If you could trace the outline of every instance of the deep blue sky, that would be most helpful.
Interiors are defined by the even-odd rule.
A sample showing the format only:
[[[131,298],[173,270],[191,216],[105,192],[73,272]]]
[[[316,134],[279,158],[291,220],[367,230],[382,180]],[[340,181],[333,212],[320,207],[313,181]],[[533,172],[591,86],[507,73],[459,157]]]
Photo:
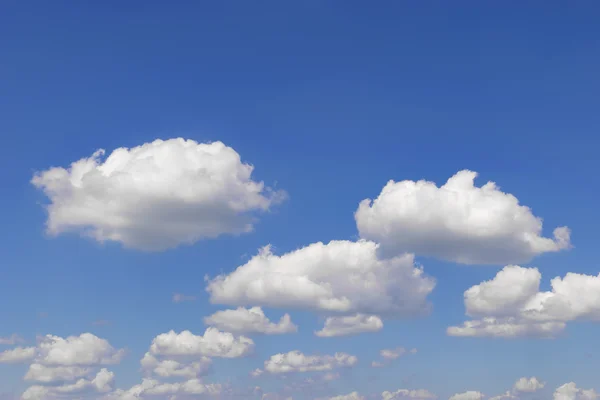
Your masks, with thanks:
[[[232,270],[268,242],[281,253],[321,240],[357,238],[353,213],[361,199],[377,196],[388,179],[428,179],[439,184],[464,167],[480,173],[479,184],[492,179],[543,218],[546,236],[555,226],[567,225],[573,230],[573,250],[539,257],[529,265],[542,269],[544,290],[550,278],[570,271],[597,275],[598,133],[600,129],[600,3],[589,1],[476,2],[326,1],[98,2],[3,2],[0,6],[0,175],[3,185],[0,207],[1,226],[0,337],[18,333],[33,343],[37,334],[70,335],[90,331],[131,352],[115,369],[118,387],[127,388],[139,381],[139,361],[154,336],[171,329],[203,332],[202,318],[218,308],[208,304],[202,277]],[[180,137],[203,141],[221,140],[256,167],[255,177],[289,192],[289,200],[261,219],[253,234],[207,241],[161,253],[140,253],[70,235],[48,238],[44,232],[43,195],[29,183],[33,172],[74,162],[100,148],[132,147],[160,138]],[[411,376],[410,387],[430,389],[442,398],[470,388],[493,395],[506,391],[519,376],[540,375],[552,389],[573,379],[580,387],[598,387],[600,364],[596,343],[600,328],[590,323],[570,323],[565,336],[555,340],[502,340],[447,337],[444,328],[464,320],[463,291],[495,275],[499,268],[458,266],[427,259],[419,259],[439,283],[431,297],[434,314],[420,320],[390,322],[381,334],[322,341],[309,334],[321,324],[313,314],[292,313],[306,335],[257,338],[257,358],[217,362],[216,379],[243,375],[272,354],[297,348],[305,352],[349,351],[365,362],[345,381],[338,382],[339,392],[396,390],[401,379]],[[381,378],[371,382],[368,362],[381,347],[418,347],[419,355],[377,372]],[[27,386],[19,380],[25,369],[19,366],[0,366],[0,392],[19,392]],[[197,302],[171,304],[174,291],[200,296]],[[111,326],[91,326],[95,320],[111,320]]]

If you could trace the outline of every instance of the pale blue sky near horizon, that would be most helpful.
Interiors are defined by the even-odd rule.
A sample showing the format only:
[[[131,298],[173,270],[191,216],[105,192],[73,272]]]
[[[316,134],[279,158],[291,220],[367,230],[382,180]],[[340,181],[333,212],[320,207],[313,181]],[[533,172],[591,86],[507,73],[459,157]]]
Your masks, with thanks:
[[[0,130],[3,140],[0,174],[5,188],[0,199],[2,224],[0,298],[0,337],[17,333],[33,344],[37,335],[52,334],[63,336],[91,332],[129,350],[124,360],[114,367],[118,387],[125,389],[140,382],[139,361],[156,335],[170,330],[204,332],[203,317],[226,307],[209,304],[204,278],[233,270],[270,243],[279,255],[318,241],[358,238],[353,214],[362,199],[376,197],[388,180],[428,179],[440,185],[462,168],[479,172],[478,185],[492,180],[544,220],[544,235],[550,236],[554,227],[566,225],[572,230],[572,250],[540,255],[524,266],[537,266],[542,273],[542,289],[548,289],[551,278],[573,272],[598,275],[600,268],[597,258],[598,172],[600,65],[600,4],[593,2],[396,2],[392,1],[216,2],[7,2],[0,4]],[[68,234],[52,238],[44,233],[46,199],[30,182],[34,173],[55,166],[65,167],[101,148],[109,151],[173,137],[224,142],[255,167],[253,178],[287,191],[289,199],[261,216],[252,233],[206,240],[162,252],[145,253]],[[298,349],[308,354],[344,351],[358,356],[360,363],[331,385],[335,394],[425,388],[443,398],[467,390],[478,390],[492,396],[505,392],[522,376],[538,376],[548,383],[537,399],[548,398],[556,387],[572,380],[584,388],[600,388],[600,353],[596,347],[600,326],[591,322],[570,322],[564,334],[555,339],[518,339],[462,338],[446,336],[446,328],[466,321],[463,291],[494,276],[501,267],[462,265],[416,256],[438,285],[429,297],[434,309],[427,317],[386,322],[382,332],[336,338],[317,338],[311,333],[321,327],[323,318],[310,312],[289,311],[300,332],[292,335],[255,336],[256,354],[245,359],[216,360],[210,380],[253,384],[247,373],[275,353]],[[0,392],[20,394],[28,385],[22,381],[26,365],[0,365]],[[383,370],[369,367],[380,349],[399,346],[419,349],[416,355],[399,359]],[[174,292],[197,296],[197,301],[174,304],[170,299]],[[263,387],[277,387],[277,379],[260,378]],[[274,320],[288,310],[265,309]],[[106,326],[92,325],[97,320],[110,321]]]

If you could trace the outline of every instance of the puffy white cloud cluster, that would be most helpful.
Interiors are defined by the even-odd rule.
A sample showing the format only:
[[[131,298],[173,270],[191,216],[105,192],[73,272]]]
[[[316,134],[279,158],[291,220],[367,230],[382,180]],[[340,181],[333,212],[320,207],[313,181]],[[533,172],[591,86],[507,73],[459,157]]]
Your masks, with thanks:
[[[570,382],[561,386],[556,389],[553,395],[553,400],[595,400],[600,398],[600,394],[593,389],[585,390],[577,387],[577,386],[574,382]]]
[[[175,247],[181,244],[190,244],[205,238],[213,238],[223,234],[239,234],[253,230],[253,211],[265,211],[285,197],[284,192],[277,192],[265,187],[263,183],[252,180],[253,166],[243,163],[238,152],[220,142],[204,143],[179,139],[158,140],[131,148],[118,148],[103,160],[105,150],[98,150],[90,157],[73,162],[68,168],[54,167],[35,174],[31,182],[49,197],[47,230],[52,236],[73,230],[101,242],[110,241],[118,242],[129,248],[156,251]]]
[[[215,328],[209,326],[203,335],[196,335],[189,331],[182,331],[180,334],[173,331],[159,335],[154,338],[150,347],[150,353],[155,356],[173,357],[174,356],[202,356],[211,357],[234,358],[246,356],[254,350],[254,343],[251,339],[244,336],[235,336],[228,332],[222,332]]]
[[[545,387],[545,383],[540,381],[535,377],[521,377],[514,385],[514,389],[516,392],[527,393],[532,393],[542,389]]]
[[[7,363],[31,363],[24,378],[27,381],[38,382],[22,393],[22,400],[41,400],[64,397],[69,394],[79,394],[89,392],[105,393],[111,391],[114,381],[114,374],[105,368],[98,370],[101,366],[119,363],[125,354],[125,349],[116,349],[106,340],[89,333],[84,333],[78,336],[71,336],[64,338],[53,335],[47,335],[39,338],[36,347],[19,347],[0,353],[0,362]]]
[[[355,214],[356,223],[361,237],[381,243],[383,251],[389,254],[409,252],[464,264],[505,264],[525,262],[542,253],[559,251],[570,247],[570,231],[566,226],[554,229],[554,238],[542,237],[542,220],[532,214],[530,208],[521,205],[515,196],[501,191],[492,181],[480,187],[475,186],[476,171],[463,170],[455,174],[443,185],[438,187],[435,183],[423,180],[417,181],[406,180],[399,182],[389,181],[375,200],[366,199],[361,202]]]
[[[35,385],[28,388],[21,396],[22,400],[42,400],[68,398],[72,398],[72,396],[78,396],[86,392],[107,393],[113,389],[114,381],[114,373],[103,368],[91,379],[82,378],[72,383],[68,383],[58,386],[49,386]]]
[[[181,382],[173,382],[167,383],[152,379],[143,379],[141,383],[126,390],[118,389],[103,397],[102,400],[132,400],[155,399],[179,399],[179,396],[190,396],[195,399],[200,398],[215,396],[219,395],[223,389],[222,384],[208,384],[199,379],[192,379]]]
[[[436,285],[434,279],[425,276],[422,269],[414,265],[414,256],[407,254],[389,259],[380,259],[377,254],[378,244],[367,241],[332,241],[327,244],[315,243],[280,256],[274,255],[269,246],[264,247],[257,255],[228,275],[221,275],[208,282],[207,288],[212,303],[243,306],[254,305],[282,308],[286,307],[347,314],[357,313],[386,315],[399,317],[426,313],[431,308],[426,298]]]
[[[448,399],[450,400],[483,400],[485,396],[483,393],[476,391],[465,391],[467,392],[459,393],[455,394]]]
[[[380,317],[375,315],[355,314],[356,315],[344,316],[336,316],[326,318],[324,326],[321,330],[315,332],[315,335],[321,337],[332,337],[352,335],[370,332],[376,332],[383,329],[383,323]]]
[[[437,399],[436,395],[424,389],[410,390],[404,389],[400,389],[393,392],[385,391],[381,394],[382,400],[401,400],[414,399],[418,400]]]
[[[297,332],[298,327],[292,323],[290,315],[286,314],[276,323],[271,322],[266,316],[261,307],[255,307],[249,308],[239,307],[236,309],[219,311],[210,316],[204,318],[204,323],[215,327],[219,329],[239,333],[283,334]]]
[[[329,396],[328,400],[365,400],[365,397],[361,395],[357,392],[356,391],[345,395],[341,395],[330,397]]]
[[[537,269],[511,265],[503,268],[493,279],[472,287],[463,293],[467,315],[482,318],[465,322],[462,326],[448,328],[448,334],[454,336],[488,336],[509,338],[523,336],[553,337],[565,328],[566,322],[581,319],[600,320],[600,275],[593,276],[568,272],[564,278],[556,277],[551,280],[551,291],[539,291],[541,275]]]
[[[358,361],[357,357],[344,353],[336,353],[333,355],[305,355],[299,351],[295,350],[287,353],[281,353],[271,356],[268,360],[264,362],[264,370],[273,374],[297,372],[324,371],[330,371],[337,368],[350,367],[354,366]]]

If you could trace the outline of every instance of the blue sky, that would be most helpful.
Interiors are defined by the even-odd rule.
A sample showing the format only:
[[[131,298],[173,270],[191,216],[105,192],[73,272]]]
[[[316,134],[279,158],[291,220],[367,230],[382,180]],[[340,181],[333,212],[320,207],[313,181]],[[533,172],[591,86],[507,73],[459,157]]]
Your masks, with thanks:
[[[0,200],[3,221],[0,338],[18,334],[25,342],[0,348],[36,346],[37,335],[76,336],[89,332],[128,352],[108,369],[115,372],[115,387],[125,390],[141,382],[140,362],[155,337],[171,330],[204,334],[204,318],[219,310],[256,305],[275,323],[287,312],[300,331],[278,335],[244,334],[256,342],[254,352],[245,358],[214,358],[212,372],[201,379],[239,387],[260,386],[268,393],[282,390],[282,374],[266,373],[255,379],[247,375],[275,354],[298,350],[307,356],[345,352],[359,358],[355,366],[331,370],[342,375],[309,399],[357,392],[365,396],[401,389],[426,389],[443,399],[468,390],[483,392],[490,398],[511,389],[519,377],[536,377],[547,384],[533,394],[514,393],[524,399],[549,399],[556,388],[572,381],[581,389],[600,388],[600,355],[596,349],[599,285],[578,290],[590,298],[589,309],[568,320],[566,328],[551,339],[531,336],[511,338],[450,336],[445,329],[475,318],[465,316],[464,291],[494,277],[509,262],[461,264],[422,249],[440,248],[440,229],[400,223],[386,235],[360,233],[354,215],[362,199],[376,199],[388,181],[431,181],[441,188],[451,176],[465,169],[477,172],[476,188],[491,180],[543,220],[542,236],[552,238],[554,227],[570,227],[572,249],[534,252],[517,264],[541,271],[541,291],[551,291],[550,279],[572,272],[595,278],[599,272],[596,255],[597,161],[598,103],[600,58],[598,20],[600,8],[595,2],[529,2],[525,4],[478,2],[379,2],[375,4],[354,1],[254,2],[99,2],[88,4],[58,1],[25,3],[8,1],[1,6],[0,19],[0,130],[3,140],[0,174],[5,189]],[[31,183],[34,174],[90,157],[98,148],[107,150],[101,164],[113,151],[180,137],[202,144],[220,141],[254,167],[250,180],[287,193],[285,201],[273,201],[267,192],[268,211],[249,206],[241,214],[256,217],[252,232],[232,236],[225,228],[215,239],[202,237],[163,251],[142,251],[124,246],[122,240],[100,242],[81,233],[95,224],[73,222],[73,208],[66,206],[61,218],[71,232],[46,233],[48,195]],[[411,252],[436,284],[426,300],[433,306],[428,316],[383,318],[382,331],[330,338],[315,337],[329,313],[305,307],[270,307],[263,304],[211,304],[205,278],[234,272],[270,243],[278,256],[317,242],[362,239],[390,243],[392,250]],[[170,241],[168,218],[151,225],[156,206],[146,191],[131,190],[131,201],[145,230],[160,232],[158,240]],[[33,383],[22,381],[30,362],[0,365],[0,391],[16,398]],[[371,368],[381,349],[416,348],[383,368]],[[90,196],[121,201],[125,192],[111,191],[99,184]],[[465,253],[482,246],[466,221]],[[217,207],[197,199],[193,217]],[[102,214],[103,209],[85,202],[79,212]],[[511,210],[497,218],[487,214],[493,227],[508,220]],[[411,232],[425,232],[417,241],[396,243]],[[390,220],[403,205],[395,202],[380,223]],[[196,297],[194,301],[172,302],[174,292]],[[294,373],[285,379],[298,382],[313,373]],[[177,163],[161,164],[180,177]],[[503,252],[508,249],[504,235],[497,244]],[[440,209],[435,201],[425,213]]]

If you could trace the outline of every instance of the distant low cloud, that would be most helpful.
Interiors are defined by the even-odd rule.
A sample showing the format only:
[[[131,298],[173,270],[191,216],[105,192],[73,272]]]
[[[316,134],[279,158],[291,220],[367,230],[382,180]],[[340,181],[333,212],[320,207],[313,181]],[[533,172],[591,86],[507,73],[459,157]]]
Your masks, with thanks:
[[[321,337],[333,337],[353,335],[364,333],[380,331],[383,327],[383,323],[380,317],[373,315],[358,314],[350,316],[328,317],[325,321],[324,327],[320,330],[315,332],[315,335]]]
[[[556,277],[551,280],[551,291],[539,291],[541,274],[537,268],[526,268],[514,265],[504,267],[493,279],[469,288],[464,294],[464,302],[468,316],[481,318],[464,322],[462,326],[449,327],[447,333],[452,336],[485,336],[509,338],[529,336],[542,337],[554,337],[566,328],[566,322],[582,319],[600,319],[600,274],[597,276],[573,273],[567,273],[564,278]]]
[[[20,336],[16,334],[12,334],[11,336],[5,337],[0,337],[0,345],[13,345],[24,342],[24,339]]]
[[[476,391],[466,391],[468,392],[459,393],[455,394],[448,399],[450,400],[482,400],[486,397],[483,393]]]
[[[179,139],[159,140],[131,148],[118,148],[103,160],[105,150],[98,150],[92,156],[75,161],[68,168],[56,167],[36,173],[31,182],[49,197],[47,228],[49,234],[56,235],[68,232],[76,232],[102,242],[108,241],[117,242],[128,248],[149,251],[159,251],[226,234],[239,234],[252,231],[254,222],[254,213],[266,211],[285,198],[285,192],[272,190],[260,182],[252,180],[253,166],[243,163],[238,153],[221,142],[203,143]]]
[[[297,350],[286,353],[282,353],[271,356],[264,364],[264,370],[271,373],[276,374],[296,372],[305,372],[330,371],[337,368],[350,367],[354,366],[358,361],[357,357],[344,353],[336,353],[333,355],[306,355]]]
[[[553,238],[542,237],[542,219],[533,215],[529,208],[520,204],[515,196],[503,192],[491,181],[479,188],[473,183],[478,173],[464,169],[455,174],[443,185],[438,187],[435,183],[423,180],[417,181],[406,180],[399,182],[389,181],[375,200],[366,199],[361,202],[355,214],[356,223],[361,237],[381,243],[383,251],[388,254],[397,254],[408,252],[463,264],[507,264],[525,262],[540,254],[570,249],[570,230],[566,227],[555,228]]]
[[[185,302],[194,301],[196,300],[196,296],[190,295],[186,295],[179,293],[175,293],[172,298],[172,301],[175,303],[180,303]]]

